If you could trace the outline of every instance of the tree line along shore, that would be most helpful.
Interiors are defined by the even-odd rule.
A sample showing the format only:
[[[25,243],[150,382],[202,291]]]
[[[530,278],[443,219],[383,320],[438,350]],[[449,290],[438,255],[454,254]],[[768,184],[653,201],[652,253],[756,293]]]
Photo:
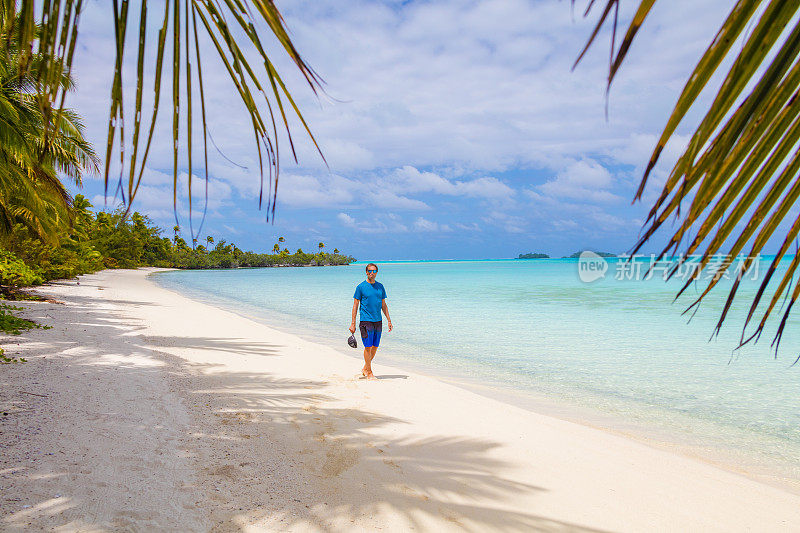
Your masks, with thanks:
[[[0,248],[0,282],[6,294],[16,288],[40,284],[50,280],[70,278],[108,268],[160,267],[186,269],[207,269],[255,267],[346,265],[356,260],[334,248],[333,253],[324,252],[325,243],[319,242],[317,252],[309,253],[299,249],[292,253],[286,247],[280,249],[285,240],[282,236],[269,253],[245,251],[221,238],[216,240],[211,236],[205,237],[205,245],[194,242],[192,247],[180,235],[178,225],[173,228],[174,236],[170,238],[145,215],[136,212],[125,218],[122,211],[92,213],[90,203],[81,195],[76,195],[72,203],[72,222],[52,239],[42,239],[20,223],[14,224]]]

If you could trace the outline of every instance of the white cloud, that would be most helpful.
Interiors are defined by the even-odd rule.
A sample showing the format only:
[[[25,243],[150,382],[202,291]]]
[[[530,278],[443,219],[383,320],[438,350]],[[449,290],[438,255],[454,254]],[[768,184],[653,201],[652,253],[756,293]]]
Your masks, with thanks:
[[[537,188],[545,194],[554,197],[593,202],[615,202],[621,200],[621,197],[606,190],[612,185],[613,181],[611,173],[601,165],[594,161],[588,160],[581,160],[570,165],[555,177]]]
[[[429,206],[424,202],[420,200],[407,198],[389,190],[375,189],[368,189],[368,184],[365,188],[365,196],[369,197],[372,205],[377,207],[398,209],[421,210],[429,209]]]
[[[388,178],[387,183],[392,185],[409,193],[431,192],[448,195],[455,194],[455,186],[446,179],[433,172],[422,172],[412,166],[407,165],[394,171]]]
[[[301,48],[326,79],[328,91],[344,102],[325,103],[321,109],[310,108],[311,121],[321,138],[357,145],[373,158],[354,157],[351,168],[364,164],[434,166],[465,160],[478,169],[495,170],[514,165],[541,165],[565,156],[575,159],[590,146],[605,150],[623,147],[631,131],[651,131],[662,124],[679,88],[670,85],[684,81],[694,64],[712,36],[707,32],[723,20],[728,4],[721,0],[698,6],[688,0],[675,0],[667,7],[658,6],[651,17],[662,22],[645,24],[610,94],[611,121],[605,122],[603,86],[609,28],[605,29],[578,69],[571,73],[571,65],[590,32],[594,19],[573,18],[564,2],[533,2],[521,0],[448,1],[407,3],[396,8],[364,2],[333,3],[317,0],[287,5],[284,12]],[[694,21],[688,25],[680,14],[691,7]],[[622,5],[621,21],[632,15],[632,6]],[[657,50],[658,63],[652,62],[653,50]]]
[[[340,222],[346,226],[353,227],[355,224],[355,219],[349,215],[345,213],[340,213],[336,216],[340,221]]]
[[[395,232],[402,233],[408,232],[408,225],[404,224],[401,217],[392,213],[385,215],[389,222],[388,226]]]
[[[407,165],[392,172],[384,182],[386,187],[390,187],[405,193],[432,193],[450,196],[463,196],[490,200],[509,199],[515,195],[515,190],[496,178],[492,177],[484,177],[468,180],[450,180],[434,172],[423,172],[412,166]]]
[[[438,225],[477,233],[479,226],[454,222],[467,210],[481,209],[484,222],[512,233],[535,232],[551,224],[627,228],[627,220],[642,216],[627,206],[655,142],[688,75],[730,8],[730,2],[679,0],[656,3],[611,90],[609,121],[603,113],[609,27],[604,30],[577,70],[570,70],[596,19],[572,18],[568,3],[556,0],[439,0],[435,2],[396,2],[301,0],[280,5],[299,51],[324,78],[331,98],[314,96],[278,47],[269,50],[328,159],[327,167],[297,120],[290,117],[299,164],[294,164],[285,134],[279,134],[282,172],[278,197],[278,212],[311,207],[349,216],[349,221],[336,216],[342,228],[366,232],[408,233],[419,213],[434,210]],[[214,144],[209,143],[209,168],[214,186],[208,217],[252,216],[261,179],[249,121],[214,50],[205,42],[203,69],[208,120]],[[83,17],[75,74],[79,90],[68,100],[85,118],[89,138],[98,148],[105,145],[108,107],[97,102],[107,102],[113,71],[113,34],[108,3],[94,1]],[[172,136],[168,108],[163,106],[136,207],[167,219],[172,217]],[[644,202],[652,201],[698,117],[691,114],[668,146],[645,194]],[[125,66],[126,104],[135,100],[135,59]],[[201,176],[202,140],[199,122],[195,124],[194,173]],[[405,221],[370,212],[374,209],[415,212]],[[538,187],[521,176],[542,174],[553,178]],[[622,3],[621,21],[628,21],[636,5]],[[152,91],[145,91],[144,110],[152,109]],[[162,102],[169,106],[168,90],[164,89]],[[178,167],[185,172],[185,149]],[[87,180],[96,192],[99,182]]]
[[[486,216],[482,218],[485,222],[499,227],[510,233],[522,233],[526,232],[528,224],[528,220],[524,217],[508,213],[503,211],[494,210],[489,212]]]
[[[452,231],[449,225],[444,224],[440,224],[436,222],[430,221],[422,217],[418,217],[414,222],[413,227],[415,231],[422,232],[447,232]]]
[[[385,217],[372,220],[358,220],[346,213],[341,212],[337,214],[337,218],[342,225],[362,233],[404,233],[408,231],[408,227],[404,224],[398,216],[390,214]]]
[[[513,189],[494,177],[481,177],[473,180],[456,183],[456,189],[463,195],[482,198],[495,198],[499,199],[510,198],[516,193]]]
[[[452,225],[457,229],[468,231],[479,231],[481,230],[480,226],[476,223],[465,224],[457,222]]]
[[[337,207],[350,204],[354,198],[354,191],[359,190],[359,184],[352,180],[332,174],[322,177],[308,175],[284,174],[279,185],[278,201],[282,204],[303,207]]]
[[[519,165],[548,165],[565,157],[575,159],[589,149],[608,151],[624,149],[632,131],[650,135],[662,126],[680,88],[711,36],[707,28],[715,28],[724,17],[728,3],[720,0],[699,6],[689,0],[676,0],[658,5],[643,28],[610,94],[611,120],[605,122],[603,95],[607,30],[603,31],[587,57],[573,73],[570,69],[594,22],[571,16],[569,6],[557,1],[501,0],[419,2],[392,7],[364,1],[307,0],[281,6],[297,46],[326,80],[326,90],[336,99],[319,102],[277,49],[276,61],[320,144],[334,173],[409,165],[427,167],[463,162],[475,169],[493,171]],[[80,91],[69,99],[85,116],[91,138],[100,147],[104,143],[108,107],[96,104],[107,99],[113,68],[113,35],[107,6],[95,5],[84,15],[76,74]],[[231,93],[231,82],[209,45],[204,64],[208,121],[215,142],[224,157],[211,145],[211,163],[225,162],[225,157],[250,168],[249,176],[257,184],[257,160],[247,115]],[[154,169],[171,167],[171,122],[163,112],[150,158]],[[304,170],[326,168],[301,126],[292,137]],[[127,90],[134,91],[134,61],[126,70]],[[689,7],[694,15],[690,25],[681,17]],[[622,21],[631,15],[631,6],[622,5]],[[198,125],[195,147],[197,156],[201,145]],[[285,157],[290,155],[288,143],[281,139]]]

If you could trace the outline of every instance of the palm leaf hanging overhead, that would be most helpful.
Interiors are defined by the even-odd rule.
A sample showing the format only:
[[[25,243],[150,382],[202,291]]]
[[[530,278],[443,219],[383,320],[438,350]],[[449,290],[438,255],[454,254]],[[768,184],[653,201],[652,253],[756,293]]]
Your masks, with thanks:
[[[800,2],[781,0],[738,0],[690,76],[652,153],[634,199],[639,201],[662,151],[725,60],[732,62],[720,87],[682,155],[678,158],[648,215],[642,233],[631,254],[635,254],[671,216],[678,220],[677,228],[658,258],[675,254],[683,242],[689,243],[671,275],[693,254],[697,254],[699,268],[679,291],[679,297],[720,254],[727,259],[714,267],[716,272],[687,311],[697,306],[733,265],[737,254],[748,254],[734,269],[734,281],[714,332],[718,334],[739,288],[741,280],[773,236],[783,239],[750,306],[742,331],[740,346],[760,337],[768,319],[783,298],[787,302],[773,340],[776,352],[792,308],[800,295],[800,280],[793,281],[800,257],[795,253],[783,275],[776,275],[778,265],[800,233],[800,216],[795,208],[800,189]],[[642,0],[618,47],[614,41],[620,0],[607,0],[594,30],[576,65],[608,20],[613,25],[608,81],[610,87],[637,33],[657,0]],[[584,14],[589,15],[597,2],[590,0]],[[776,233],[782,223],[789,227],[785,235]],[[758,321],[751,333],[747,326]],[[771,281],[778,283],[768,289]]]
[[[314,92],[321,86],[321,80],[302,58],[291,41],[282,18],[272,0],[165,0],[152,12],[147,9],[155,3],[146,1],[110,0],[112,4],[116,57],[110,101],[105,167],[106,192],[116,191],[129,208],[137,192],[149,154],[158,117],[164,72],[172,85],[173,186],[177,189],[179,158],[179,136],[182,126],[191,134],[193,119],[192,83],[197,83],[203,136],[204,167],[207,192],[207,128],[199,35],[207,37],[231,79],[251,121],[261,175],[260,208],[264,199],[264,166],[268,174],[266,192],[267,216],[274,216],[279,170],[278,122],[286,129],[292,155],[296,158],[288,114],[293,113],[319,150],[316,141],[263,44],[266,35],[272,35],[277,41],[278,48],[287,54]],[[0,27],[5,35],[17,35],[17,46],[50,59],[52,69],[45,68],[36,85],[52,109],[62,108],[65,91],[49,73],[64,69],[69,74],[76,52],[81,12],[87,6],[82,0],[0,0]],[[129,20],[138,21],[137,36],[135,94],[133,131],[126,138],[123,81],[126,39]],[[188,160],[190,222],[192,205],[192,135],[187,134],[185,147]],[[153,108],[148,114],[143,107],[143,96],[146,90],[153,90]],[[145,66],[149,61],[154,67],[152,89],[145,87]],[[112,160],[118,157],[121,170],[117,179],[109,175]],[[162,25],[156,36],[147,30],[150,20],[157,20]],[[146,44],[155,38],[155,57],[147,57]],[[251,64],[244,51],[254,52],[261,64]],[[18,32],[9,31],[9,26],[15,23],[15,14],[19,15]],[[11,42],[0,43],[0,53],[10,48]],[[36,32],[37,22],[41,24],[41,39]],[[177,194],[175,190],[173,200],[177,212]],[[132,15],[131,7],[139,12]]]
[[[91,146],[84,140],[82,123],[74,112],[62,107],[54,114],[47,97],[36,91],[37,83],[46,76],[50,78],[49,86],[65,90],[72,88],[72,81],[65,72],[40,54],[32,53],[30,48],[20,48],[17,34],[24,25],[22,17],[0,26],[0,153],[0,241],[8,237],[16,224],[23,224],[33,236],[50,243],[58,243],[59,233],[69,226],[69,215],[72,199],[61,178],[72,180],[79,185],[84,174],[97,171],[98,161]],[[40,35],[38,27],[33,30]]]

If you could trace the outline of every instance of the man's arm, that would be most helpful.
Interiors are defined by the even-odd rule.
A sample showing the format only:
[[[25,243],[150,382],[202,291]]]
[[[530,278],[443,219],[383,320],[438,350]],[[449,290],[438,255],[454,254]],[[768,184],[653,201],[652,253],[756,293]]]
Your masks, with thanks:
[[[352,310],[352,318],[351,325],[349,329],[353,334],[355,333],[356,325],[356,318],[360,302],[359,300],[354,298],[354,302]]]
[[[392,331],[392,327],[393,328],[391,319],[389,315],[388,308],[386,301],[386,299],[382,299],[382,310],[386,317],[387,317],[388,325],[388,331]]]

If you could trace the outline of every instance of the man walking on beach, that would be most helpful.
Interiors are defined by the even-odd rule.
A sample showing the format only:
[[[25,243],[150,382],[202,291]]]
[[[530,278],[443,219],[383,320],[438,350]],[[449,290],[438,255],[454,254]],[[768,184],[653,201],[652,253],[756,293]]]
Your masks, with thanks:
[[[351,333],[355,333],[356,325],[356,315],[360,307],[360,322],[359,327],[364,349],[364,356],[365,364],[362,370],[362,376],[372,380],[376,379],[371,368],[371,363],[375,355],[380,342],[382,327],[381,310],[386,315],[388,324],[388,331],[392,331],[392,322],[389,316],[386,300],[386,292],[382,284],[376,281],[378,269],[377,264],[371,263],[366,266],[367,280],[360,283],[355,289],[351,325],[349,329]]]

